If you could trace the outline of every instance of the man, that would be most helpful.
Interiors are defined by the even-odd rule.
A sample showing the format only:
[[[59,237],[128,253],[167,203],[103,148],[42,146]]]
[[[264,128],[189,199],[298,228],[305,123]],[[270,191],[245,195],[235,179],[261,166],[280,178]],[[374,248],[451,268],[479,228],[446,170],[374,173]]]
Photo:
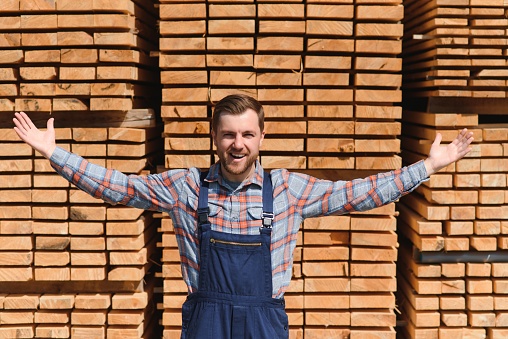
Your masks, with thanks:
[[[394,201],[413,190],[429,176],[467,154],[473,139],[472,134],[464,128],[448,146],[440,146],[441,136],[437,135],[427,159],[401,169],[351,181],[328,181],[281,169],[265,173],[257,159],[264,137],[264,115],[262,105],[250,96],[232,95],[224,98],[215,107],[212,124],[212,137],[220,160],[203,175],[198,168],[172,170],[147,176],[125,175],[117,171],[97,166],[56,146],[52,119],[48,120],[46,132],[38,130],[25,113],[15,113],[15,130],[21,139],[50,160],[56,171],[75,185],[93,196],[114,204],[118,203],[139,208],[167,212],[173,220],[181,257],[183,278],[188,286],[189,295],[182,308],[182,338],[288,338],[288,322],[284,307],[284,294],[291,280],[292,256],[301,222],[307,218],[368,210]]]

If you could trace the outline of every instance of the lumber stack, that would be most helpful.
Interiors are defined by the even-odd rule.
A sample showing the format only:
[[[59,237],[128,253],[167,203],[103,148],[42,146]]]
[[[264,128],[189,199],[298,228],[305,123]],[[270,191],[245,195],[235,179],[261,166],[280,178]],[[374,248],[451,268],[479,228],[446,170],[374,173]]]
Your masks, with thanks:
[[[0,337],[5,338],[120,338],[142,338],[145,332],[145,338],[153,338],[154,323],[144,323],[144,319],[151,319],[150,314],[154,309],[149,300],[150,296],[147,292],[121,293],[103,293],[97,294],[81,293],[77,294],[63,293],[19,294],[21,293],[3,294],[0,298],[2,325],[0,329]]]
[[[401,167],[400,149],[401,87],[402,8],[401,1],[337,1],[333,3],[312,2],[224,1],[182,1],[160,0],[160,64],[163,89],[161,114],[164,124],[165,152],[165,169],[194,167],[207,168],[217,160],[210,137],[212,109],[215,103],[228,94],[245,93],[258,99],[265,107],[265,138],[259,158],[266,169],[281,167],[301,171],[332,180],[347,179]],[[307,221],[303,227],[295,253],[292,284],[285,296],[292,338],[307,338],[349,336],[363,338],[378,332],[380,338],[395,338],[395,266],[397,251],[395,228],[395,209],[393,204],[368,214],[359,214],[349,217]],[[180,308],[187,292],[181,279],[179,254],[170,219],[162,218],[164,302],[159,305],[163,312],[164,334],[169,338],[179,338],[181,321]]]
[[[346,170],[383,170],[399,167],[402,161],[396,154],[399,150],[400,118],[402,109],[396,104],[401,102],[401,46],[403,8],[400,1],[344,1],[333,4],[280,2],[276,3],[245,1],[232,3],[224,2],[194,2],[160,1],[160,53],[161,81],[163,85],[162,115],[165,125],[166,168],[177,168],[193,166],[207,168],[213,160],[213,146],[209,137],[211,111],[214,103],[230,93],[245,93],[255,97],[262,102],[265,108],[267,137],[264,142],[260,160],[266,169],[280,167],[303,170],[341,169]]]
[[[464,126],[473,131],[476,143],[468,156],[434,175],[411,195],[404,197],[398,205],[398,227],[401,243],[399,254],[397,277],[398,286],[397,301],[404,324],[400,331],[403,336],[414,338],[448,338],[466,336],[473,338],[503,338],[507,336],[506,309],[506,258],[508,253],[506,243],[508,202],[506,193],[508,169],[506,146],[508,138],[504,108],[506,104],[506,1],[448,1],[444,0],[418,1],[405,1],[405,37],[403,41],[404,106],[402,136],[402,158],[408,163],[424,159],[437,132],[441,133],[445,142],[450,142]]]
[[[508,325],[504,320],[506,316],[506,308],[503,303],[506,298],[506,271],[508,211],[506,190],[508,171],[506,147],[508,139],[508,128],[504,125],[474,124],[478,119],[477,115],[432,114],[420,113],[436,121],[437,126],[418,126],[420,133],[440,132],[448,142],[456,133],[456,129],[445,129],[446,120],[461,125],[470,125],[475,131],[475,139],[480,142],[467,157],[435,174],[412,194],[400,199],[398,225],[403,245],[400,250],[397,281],[399,285],[398,304],[404,309],[400,311],[407,322],[404,332],[412,338],[424,338],[431,337],[447,338],[468,331],[475,337],[503,338],[507,335]],[[403,150],[403,157],[409,159],[430,148],[430,140],[422,135],[419,140],[403,136],[402,143],[412,151]]]
[[[127,174],[145,174],[153,172],[162,155],[163,143],[156,121],[159,92],[157,64],[149,56],[150,51],[157,50],[156,10],[152,1],[129,1],[7,0],[0,3],[0,68],[2,76],[0,87],[0,110],[7,117],[0,123],[0,163],[2,175],[0,181],[0,268],[1,312],[0,337],[13,338],[51,337],[74,338],[149,338],[157,335],[158,316],[155,304],[149,303],[157,284],[154,274],[159,257],[157,226],[161,223],[151,212],[106,204],[81,192],[55,173],[48,161],[19,140],[12,129],[13,111],[25,111],[39,127],[44,127],[47,119],[54,116],[57,143],[60,147],[81,155],[94,163],[119,170]]]
[[[506,60],[507,27],[508,23],[505,13],[508,4],[501,0],[466,0],[454,1],[438,0],[426,1],[404,0],[405,13],[404,22],[405,35],[404,44],[404,79],[405,89],[408,95],[417,97],[426,96],[470,97],[479,98],[506,98],[508,67]]]
[[[159,76],[154,67],[154,62],[148,56],[149,52],[157,49],[155,25],[155,10],[150,1],[136,3],[129,0],[114,2],[101,0],[81,2],[66,0],[50,1],[6,0],[0,7],[1,54],[2,78],[0,110],[6,112],[21,111],[32,112],[94,112],[114,111],[127,112],[135,108],[146,109],[150,107],[150,102],[158,97],[155,93]]]
[[[371,214],[356,214],[344,216],[319,218],[305,221],[303,229],[302,269],[304,289],[303,293],[304,329],[304,338],[335,338],[340,337],[365,338],[375,333],[377,338],[395,338],[396,316],[394,312],[395,302],[396,279],[395,274],[397,254],[397,237],[395,233],[396,221],[394,215],[394,203]]]
[[[126,207],[112,206],[91,197],[71,186],[66,180],[55,174],[48,161],[37,155],[27,146],[20,142],[12,129],[1,129],[2,143],[0,161],[2,168],[1,184],[0,257],[0,288],[8,299],[10,295],[27,294],[37,296],[32,307],[1,307],[2,324],[0,328],[3,337],[67,337],[63,333],[71,333],[72,337],[122,337],[126,328],[133,337],[142,338],[147,325],[155,331],[157,324],[156,305],[145,305],[123,314],[108,305],[92,314],[72,306],[59,309],[61,304],[56,304],[51,308],[56,318],[38,321],[36,314],[49,312],[42,307],[43,293],[55,294],[63,289],[73,295],[79,292],[87,294],[122,292],[129,296],[152,294],[155,287],[153,263],[159,261],[160,254],[157,245],[157,226],[161,221],[153,217],[153,213]],[[160,144],[154,149],[162,149],[158,128],[137,129],[117,128],[56,128],[58,145],[85,156],[93,163],[122,169],[127,173],[148,173],[151,166],[149,162],[158,155],[148,148],[153,144]],[[26,332],[12,332],[14,328],[26,328]],[[56,328],[46,325],[51,322],[60,324]],[[73,318],[90,317],[81,322]],[[124,319],[127,323],[115,323]],[[111,317],[121,319],[109,321]]]

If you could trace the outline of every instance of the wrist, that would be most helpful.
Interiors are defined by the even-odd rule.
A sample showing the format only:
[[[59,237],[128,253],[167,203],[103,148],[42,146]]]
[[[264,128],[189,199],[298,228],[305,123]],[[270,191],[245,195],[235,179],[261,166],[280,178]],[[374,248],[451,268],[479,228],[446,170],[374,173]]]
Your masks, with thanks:
[[[41,155],[45,157],[46,159],[50,159],[56,148],[56,145],[51,145],[47,150],[41,151],[40,150]]]
[[[428,158],[424,160],[424,164],[427,172],[427,174],[430,178],[430,176],[438,171],[432,164],[432,161]]]

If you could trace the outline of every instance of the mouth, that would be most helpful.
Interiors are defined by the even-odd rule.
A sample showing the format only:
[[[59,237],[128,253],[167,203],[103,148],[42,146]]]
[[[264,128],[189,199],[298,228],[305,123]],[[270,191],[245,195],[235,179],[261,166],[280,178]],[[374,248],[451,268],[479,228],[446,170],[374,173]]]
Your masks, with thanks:
[[[235,153],[230,153],[230,155],[233,159],[238,160],[242,159],[247,156],[245,154]]]

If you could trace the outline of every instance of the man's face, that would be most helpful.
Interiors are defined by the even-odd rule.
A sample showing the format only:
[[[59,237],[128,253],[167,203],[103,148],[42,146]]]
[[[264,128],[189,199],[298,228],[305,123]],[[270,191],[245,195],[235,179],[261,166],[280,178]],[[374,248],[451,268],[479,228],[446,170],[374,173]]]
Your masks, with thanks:
[[[251,109],[247,109],[243,114],[239,115],[225,114],[220,117],[217,130],[212,132],[213,139],[221,165],[222,173],[227,180],[234,182],[241,182],[252,174],[255,168],[255,162],[259,154],[259,149],[262,143],[265,133],[260,130],[257,113]]]

